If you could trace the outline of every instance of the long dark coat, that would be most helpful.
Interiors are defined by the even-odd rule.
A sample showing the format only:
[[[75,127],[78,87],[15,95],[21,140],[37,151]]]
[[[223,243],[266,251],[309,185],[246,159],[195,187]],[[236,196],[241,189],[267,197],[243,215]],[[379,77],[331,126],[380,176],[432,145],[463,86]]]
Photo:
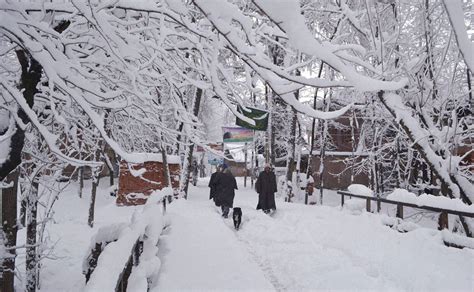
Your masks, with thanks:
[[[262,171],[259,175],[255,185],[257,193],[259,194],[259,199],[257,207],[257,211],[259,209],[267,210],[272,209],[276,209],[275,198],[274,194],[277,190],[276,178],[274,173],[270,171],[268,172]]]
[[[218,189],[217,187],[218,177],[223,174],[219,172],[216,172],[212,174],[209,182],[210,191],[210,195],[209,199],[214,199],[215,204],[218,206],[220,206],[218,195]]]
[[[225,171],[218,176],[216,180],[217,192],[218,200],[221,206],[232,208],[233,206],[233,202],[235,195],[235,189],[237,189],[237,184],[235,179],[233,175],[229,171]]]

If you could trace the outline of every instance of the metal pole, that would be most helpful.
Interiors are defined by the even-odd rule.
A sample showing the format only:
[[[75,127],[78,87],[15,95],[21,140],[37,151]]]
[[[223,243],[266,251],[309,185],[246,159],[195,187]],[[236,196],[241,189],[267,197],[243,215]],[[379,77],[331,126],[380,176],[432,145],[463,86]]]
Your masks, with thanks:
[[[248,186],[247,185],[247,170],[248,172],[247,165],[247,158],[248,156],[247,151],[247,147],[248,143],[246,141],[245,143],[244,150],[244,154],[245,160],[244,158],[245,163],[245,167],[244,180],[244,187]]]
[[[251,186],[253,189],[254,183],[254,154],[255,154],[254,147],[252,147],[251,165],[250,178],[251,176]]]

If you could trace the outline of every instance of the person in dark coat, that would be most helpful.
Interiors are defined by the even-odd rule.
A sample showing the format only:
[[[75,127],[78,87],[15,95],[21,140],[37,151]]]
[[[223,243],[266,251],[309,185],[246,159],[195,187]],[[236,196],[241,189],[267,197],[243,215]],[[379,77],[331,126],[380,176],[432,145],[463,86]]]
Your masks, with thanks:
[[[217,166],[216,171],[211,176],[209,183],[210,191],[210,195],[209,199],[213,199],[214,202],[217,207],[220,207],[219,196],[217,186],[218,177],[221,175],[221,171],[220,166]]]
[[[233,203],[235,195],[235,191],[233,191],[237,189],[237,184],[235,179],[227,165],[223,164],[221,168],[222,172],[217,178],[216,182],[217,186],[217,191],[219,198],[219,202],[221,206],[222,212],[222,217],[227,218],[229,213],[229,209],[233,207]]]
[[[257,210],[262,209],[265,213],[269,213],[272,210],[276,210],[275,197],[274,193],[278,190],[277,189],[276,177],[271,169],[269,164],[266,164],[264,170],[260,173],[255,185],[257,193],[259,194],[259,199],[257,207]]]

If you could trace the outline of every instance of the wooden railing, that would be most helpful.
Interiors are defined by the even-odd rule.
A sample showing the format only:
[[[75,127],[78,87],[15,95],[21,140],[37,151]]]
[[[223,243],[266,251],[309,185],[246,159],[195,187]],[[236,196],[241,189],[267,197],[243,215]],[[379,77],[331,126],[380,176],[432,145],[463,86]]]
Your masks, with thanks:
[[[97,291],[95,290],[123,292],[127,291],[129,281],[133,268],[140,264],[140,257],[143,251],[144,243],[145,240],[154,240],[153,245],[157,244],[158,238],[149,238],[146,233],[148,228],[153,224],[157,224],[158,218],[154,218],[155,216],[165,214],[167,205],[171,200],[168,196],[164,196],[159,202],[161,206],[161,211],[155,206],[147,206],[142,215],[136,222],[131,222],[129,226],[124,225],[118,226],[108,226],[98,232],[108,232],[115,229],[109,237],[98,242],[93,243],[88,255],[85,260],[83,270],[86,280],[85,291]],[[114,252],[119,253],[119,245],[131,246],[129,255],[127,260],[123,262],[122,268],[118,267],[110,267],[106,266],[109,262],[104,258],[104,266],[98,267],[99,260],[105,249],[109,249],[109,258],[112,257]],[[99,279],[93,279],[93,275],[96,270],[100,270],[100,276],[106,275],[109,280]],[[126,232],[124,237],[122,232]],[[108,271],[109,267],[112,271]],[[116,248],[116,250],[111,249]]]
[[[140,256],[143,250],[143,241],[140,237],[135,243],[132,249],[132,253],[130,255],[125,267],[119,277],[115,289],[115,291],[120,292],[125,292],[127,291],[128,281],[132,271],[133,266],[138,266]]]
[[[391,200],[383,198],[377,197],[372,197],[350,193],[345,191],[339,191],[337,192],[341,197],[341,206],[343,206],[345,202],[345,197],[353,197],[362,199],[366,200],[366,208],[367,212],[371,212],[371,202],[374,201],[377,203],[377,211],[380,212],[381,208],[381,203],[385,203],[395,205],[397,206],[396,217],[403,219],[404,217],[404,207],[408,207],[413,208],[420,209],[433,212],[440,213],[438,224],[438,230],[448,229],[448,214],[465,217],[474,218],[474,213],[462,211],[423,205],[418,205],[410,203]],[[445,241],[445,245],[451,246],[460,247],[453,244]]]

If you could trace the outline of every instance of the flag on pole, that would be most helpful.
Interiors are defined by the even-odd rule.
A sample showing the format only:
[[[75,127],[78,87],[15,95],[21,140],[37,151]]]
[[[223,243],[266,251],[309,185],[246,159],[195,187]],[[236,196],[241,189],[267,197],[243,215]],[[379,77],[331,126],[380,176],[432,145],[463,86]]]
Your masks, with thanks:
[[[242,108],[240,105],[237,107],[237,111],[245,116],[255,121],[255,125],[252,125],[242,120],[237,117],[236,120],[236,125],[249,129],[255,130],[258,131],[266,131],[268,126],[268,121],[269,113],[266,111],[255,108],[250,107],[246,107],[246,109]]]

